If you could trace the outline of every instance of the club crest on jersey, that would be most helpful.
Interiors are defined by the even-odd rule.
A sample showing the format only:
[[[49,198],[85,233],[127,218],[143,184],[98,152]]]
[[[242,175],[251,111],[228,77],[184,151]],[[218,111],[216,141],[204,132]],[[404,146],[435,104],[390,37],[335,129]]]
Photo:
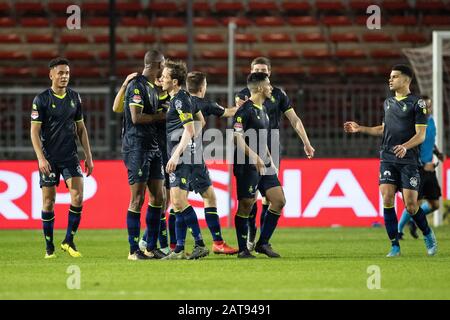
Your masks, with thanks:
[[[135,94],[132,99],[133,102],[136,103],[141,103],[142,101],[142,99],[140,95],[136,94]]]
[[[423,99],[419,99],[417,103],[420,108],[426,108],[426,104],[424,100]]]
[[[37,110],[37,105],[35,104],[33,104],[32,108],[33,110]]]
[[[52,104],[52,108],[56,108],[56,105],[54,104]]]
[[[35,120],[36,119],[40,116],[39,115],[38,111],[32,111],[31,116],[31,118]]]
[[[410,185],[413,187],[417,187],[418,183],[418,179],[416,177],[412,177],[411,179],[410,177]]]
[[[175,106],[176,110],[180,110],[182,107],[182,102],[180,100],[176,100],[175,102]]]
[[[175,173],[170,173],[169,176],[169,181],[170,183],[174,183],[176,179],[176,177]]]
[[[71,100],[70,104],[72,108],[75,108],[75,102],[74,104],[73,100]]]
[[[407,106],[405,105],[402,106],[402,111],[405,112],[407,111]]]
[[[270,96],[272,97],[270,99],[272,103],[275,103],[276,101],[274,96]]]

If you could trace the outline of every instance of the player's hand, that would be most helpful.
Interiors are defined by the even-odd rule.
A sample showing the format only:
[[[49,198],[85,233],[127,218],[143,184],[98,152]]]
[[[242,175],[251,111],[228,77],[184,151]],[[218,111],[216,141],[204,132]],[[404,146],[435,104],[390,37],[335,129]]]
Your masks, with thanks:
[[[443,153],[439,153],[438,152],[437,157],[441,162],[444,162],[446,159],[446,155],[443,154]]]
[[[174,172],[178,164],[179,158],[178,156],[172,155],[172,156],[169,160],[166,166],[166,172],[170,174],[170,173]]]
[[[86,159],[84,162],[84,166],[86,175],[87,177],[91,175],[93,171],[94,167],[93,160],[91,159]]]
[[[393,150],[397,158],[402,158],[406,155],[407,151],[406,147],[405,147],[402,145],[398,145],[394,146]]]
[[[243,100],[239,98],[240,99],[236,99],[236,106],[239,108],[250,98],[246,96],[245,95],[245,99]]]
[[[266,168],[263,160],[259,157],[257,157],[255,166],[259,174],[260,175],[264,175],[266,170]]]
[[[309,160],[310,159],[314,157],[314,155],[315,149],[310,145],[305,145],[304,148],[305,153]]]
[[[134,73],[132,73],[127,76],[122,86],[125,86],[126,87],[131,80],[132,79],[138,75],[140,73],[136,72]]]
[[[43,173],[48,176],[51,172],[51,167],[47,159],[43,158],[44,159],[38,159],[38,161],[39,171]]]
[[[356,133],[360,131],[360,127],[357,123],[352,121],[349,121],[344,123],[344,131],[348,133]]]

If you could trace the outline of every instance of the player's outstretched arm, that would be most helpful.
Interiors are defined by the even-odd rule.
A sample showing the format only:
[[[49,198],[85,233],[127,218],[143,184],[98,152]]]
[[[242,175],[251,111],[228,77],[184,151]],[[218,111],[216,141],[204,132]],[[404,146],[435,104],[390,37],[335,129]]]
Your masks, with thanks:
[[[80,142],[84,150],[85,156],[85,169],[88,177],[92,174],[94,166],[92,156],[87,130],[85,126],[84,121],[77,121],[76,124],[77,129],[77,134],[80,140]]]
[[[378,126],[372,127],[361,126],[355,122],[351,121],[348,121],[344,123],[344,131],[348,133],[362,133],[374,136],[381,136],[383,135],[384,127],[384,122],[383,124]]]
[[[304,145],[304,151],[308,158],[313,158],[315,150],[311,145],[305,129],[301,120],[293,109],[291,107],[285,114],[286,116],[289,120],[292,126],[302,141]]]
[[[149,114],[143,113],[143,106],[140,106],[136,104],[130,104],[130,110],[132,122],[134,125],[139,124],[146,124],[150,123],[164,120],[166,116],[165,113],[160,112],[160,113],[153,114]]]
[[[236,106],[234,107],[225,108],[225,110],[222,116],[222,117],[226,118],[233,117],[237,111],[239,107]]]
[[[137,76],[138,75],[137,71],[136,73],[129,74],[123,83],[115,97],[113,105],[113,112],[118,113],[122,113],[124,110],[124,100],[126,88],[130,80]]]
[[[38,161],[39,170],[44,173],[44,174],[49,175],[51,170],[51,167],[44,155],[43,152],[40,140],[41,123],[36,122],[32,122],[31,125],[31,132],[30,132],[32,144],[37,157]]]

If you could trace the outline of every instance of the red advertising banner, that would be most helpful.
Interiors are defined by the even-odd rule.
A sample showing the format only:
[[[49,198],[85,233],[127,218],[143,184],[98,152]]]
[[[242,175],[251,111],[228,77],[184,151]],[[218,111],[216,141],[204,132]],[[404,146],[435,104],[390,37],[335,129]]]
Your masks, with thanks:
[[[304,160],[291,159],[282,161],[279,176],[287,201],[278,226],[368,226],[383,222],[382,209],[382,199],[378,189],[379,159],[324,159]],[[122,161],[96,161],[93,175],[84,180],[84,202],[81,228],[126,228],[126,214],[130,198],[130,194],[126,171]],[[41,215],[42,199],[36,161],[0,161],[0,229],[28,229],[41,228]],[[233,218],[236,210],[236,189],[234,176],[231,180],[232,192],[231,210],[229,206],[229,178],[228,165],[208,164],[216,193],[219,213],[223,227],[227,226],[229,212]],[[67,214],[70,203],[70,197],[63,180],[57,190],[55,206],[55,228],[65,228],[67,224]],[[450,199],[450,159],[443,165],[443,194],[445,199]],[[191,193],[189,199],[197,213],[201,224],[205,226],[202,200],[198,194]],[[399,215],[403,209],[402,201],[399,194],[396,203]],[[144,222],[146,205],[142,210],[142,221]]]

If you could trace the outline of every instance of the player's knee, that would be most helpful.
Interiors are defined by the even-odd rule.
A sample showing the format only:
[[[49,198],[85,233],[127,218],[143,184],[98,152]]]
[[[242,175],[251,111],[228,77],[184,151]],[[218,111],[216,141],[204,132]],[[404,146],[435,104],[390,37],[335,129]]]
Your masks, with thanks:
[[[392,207],[394,206],[395,198],[395,194],[383,194],[383,203],[384,207]]]
[[[142,207],[144,201],[144,197],[140,195],[137,195],[133,197],[130,202],[130,208],[135,211],[140,211],[140,210]]]
[[[253,207],[254,202],[253,199],[243,199],[239,201],[238,211],[240,216],[247,217],[249,216]]]
[[[430,207],[431,211],[434,211],[439,209],[440,207],[439,201],[431,201],[430,203]]]
[[[43,211],[53,211],[54,209],[55,199],[51,198],[44,198],[43,201]]]
[[[80,192],[72,195],[72,197],[71,201],[72,205],[76,206],[77,207],[81,207],[83,202],[83,194]]]
[[[411,214],[415,214],[418,208],[418,204],[414,202],[408,202],[410,203],[406,203],[406,210]]]
[[[172,202],[172,204],[176,211],[181,211],[187,206],[186,201],[178,197],[173,197]]]

